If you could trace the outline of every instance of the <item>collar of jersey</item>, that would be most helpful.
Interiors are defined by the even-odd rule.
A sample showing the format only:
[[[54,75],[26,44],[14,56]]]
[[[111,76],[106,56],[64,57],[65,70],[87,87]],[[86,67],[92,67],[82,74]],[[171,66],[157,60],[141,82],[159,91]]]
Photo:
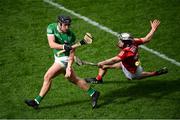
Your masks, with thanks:
[[[58,32],[62,33],[62,32],[59,28],[57,24],[57,28]]]

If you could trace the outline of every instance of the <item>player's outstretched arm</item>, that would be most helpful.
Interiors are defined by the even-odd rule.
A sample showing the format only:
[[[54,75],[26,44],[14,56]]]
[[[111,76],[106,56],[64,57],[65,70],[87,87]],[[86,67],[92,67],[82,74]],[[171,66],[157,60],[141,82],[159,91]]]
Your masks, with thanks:
[[[118,57],[116,55],[115,57],[108,59],[98,63],[98,66],[101,67],[104,65],[108,65],[116,63],[122,60]]]
[[[159,26],[160,25],[160,21],[156,19],[152,21],[150,21],[151,27],[151,29],[149,33],[143,38],[141,38],[144,42],[145,43],[149,42],[152,38],[155,32]]]

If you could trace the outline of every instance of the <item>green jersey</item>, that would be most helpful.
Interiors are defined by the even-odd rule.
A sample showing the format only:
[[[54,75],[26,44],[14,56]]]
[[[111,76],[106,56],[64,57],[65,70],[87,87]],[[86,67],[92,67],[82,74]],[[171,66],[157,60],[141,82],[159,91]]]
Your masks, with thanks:
[[[75,42],[76,37],[74,33],[70,30],[69,30],[65,33],[60,32],[58,29],[57,23],[51,23],[53,24],[49,24],[47,28],[47,35],[54,35],[55,39],[55,42],[59,44],[66,44],[64,43],[71,45],[73,45]],[[60,56],[60,57],[65,56],[69,56],[70,52],[63,52],[65,53],[61,53]],[[53,49],[55,56],[57,52],[61,50],[55,49],[54,50]]]

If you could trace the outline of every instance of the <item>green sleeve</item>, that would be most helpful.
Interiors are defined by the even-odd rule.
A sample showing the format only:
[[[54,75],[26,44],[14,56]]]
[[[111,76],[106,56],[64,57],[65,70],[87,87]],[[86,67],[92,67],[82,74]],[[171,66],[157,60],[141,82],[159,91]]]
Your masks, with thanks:
[[[53,31],[54,25],[53,24],[49,24],[47,28],[47,34],[54,34],[54,29]]]

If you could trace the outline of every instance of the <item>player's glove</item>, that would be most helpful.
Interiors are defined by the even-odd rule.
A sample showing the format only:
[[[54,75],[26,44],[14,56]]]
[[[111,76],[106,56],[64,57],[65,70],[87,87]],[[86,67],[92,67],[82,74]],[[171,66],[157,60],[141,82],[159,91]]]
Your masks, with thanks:
[[[71,45],[65,44],[64,43],[63,48],[64,50],[68,52],[71,50],[72,50],[72,49]]]

